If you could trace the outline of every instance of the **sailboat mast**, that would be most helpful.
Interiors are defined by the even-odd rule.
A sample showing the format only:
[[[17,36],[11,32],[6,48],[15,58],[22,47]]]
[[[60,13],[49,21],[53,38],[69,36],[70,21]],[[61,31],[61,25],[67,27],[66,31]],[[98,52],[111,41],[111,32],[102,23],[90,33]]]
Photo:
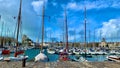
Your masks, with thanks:
[[[91,36],[91,31],[89,29],[89,44],[90,46]]]
[[[4,22],[2,22],[1,33],[1,38],[2,36],[3,30]]]
[[[20,27],[21,19],[21,10],[22,4],[22,0],[20,0],[20,5],[18,17],[18,21],[17,30],[16,43],[16,51],[17,53],[17,48],[19,44],[18,43],[18,39]]]
[[[101,42],[102,37],[101,39],[102,36],[101,35],[102,33],[100,29],[100,38],[99,42]]]
[[[42,42],[41,49],[42,50],[44,39],[44,14],[45,6],[45,2],[43,3],[42,16],[42,37],[41,42],[42,40],[41,44]]]
[[[119,35],[117,30],[117,34],[116,41],[117,43],[119,39]]]
[[[65,28],[63,28],[63,46],[65,46]],[[63,23],[63,27],[65,27],[65,23]]]
[[[2,22],[1,33],[1,47],[3,47],[4,37],[2,37],[3,30],[4,22]]]
[[[67,21],[67,17],[66,8],[65,11],[65,26],[66,32],[65,37],[66,35],[66,52],[68,52],[68,28]]]
[[[97,47],[95,45],[95,40],[96,42],[95,38],[96,39],[95,33],[96,35],[95,30],[94,28],[94,43],[93,47]]]
[[[76,31],[74,29],[74,47],[76,43]]]
[[[84,27],[85,31],[84,29],[85,34],[84,38],[85,42],[85,49],[87,47],[86,42],[86,7],[83,9],[85,10],[84,15],[85,19],[84,17],[85,21],[84,19]]]

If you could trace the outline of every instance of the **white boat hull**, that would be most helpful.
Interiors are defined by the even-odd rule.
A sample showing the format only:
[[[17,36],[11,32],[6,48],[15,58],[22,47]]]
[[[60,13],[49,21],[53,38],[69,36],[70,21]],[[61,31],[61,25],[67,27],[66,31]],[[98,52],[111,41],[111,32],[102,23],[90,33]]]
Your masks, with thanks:
[[[3,60],[3,57],[0,57],[0,61]]]
[[[18,57],[6,57],[2,59],[5,61],[20,61],[24,59],[27,59],[29,57],[27,56],[20,56]]]
[[[46,51],[50,54],[54,54],[56,52],[54,51]]]
[[[107,56],[106,58],[109,60],[117,62],[120,62],[120,57],[116,56],[112,55],[114,56]]]

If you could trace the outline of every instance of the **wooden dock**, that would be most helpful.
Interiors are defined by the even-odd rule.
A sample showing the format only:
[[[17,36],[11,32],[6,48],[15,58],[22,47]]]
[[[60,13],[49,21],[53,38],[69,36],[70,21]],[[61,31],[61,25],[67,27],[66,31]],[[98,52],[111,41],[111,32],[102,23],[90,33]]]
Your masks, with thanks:
[[[23,67],[26,68],[120,68],[120,63],[114,62],[73,62],[67,61],[69,62],[47,62],[49,63],[39,62],[36,63],[32,62],[28,62],[26,63],[26,67]],[[23,68],[22,66],[22,62],[0,62],[0,68]]]

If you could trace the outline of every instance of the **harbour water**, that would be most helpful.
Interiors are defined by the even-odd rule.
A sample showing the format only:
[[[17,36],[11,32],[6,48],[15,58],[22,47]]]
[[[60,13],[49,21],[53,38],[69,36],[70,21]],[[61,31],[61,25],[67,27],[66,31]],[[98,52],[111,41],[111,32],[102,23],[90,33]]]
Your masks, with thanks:
[[[39,54],[40,53],[40,49],[29,49],[25,51],[25,55],[29,56],[28,61],[33,61],[35,56]],[[50,54],[46,53],[46,54],[48,57],[50,62],[53,62],[58,60],[59,56],[56,54]]]
[[[76,57],[80,56],[78,57],[83,57],[84,58],[88,61],[93,62],[103,62],[107,60],[107,58],[105,58],[109,55],[105,54],[107,55],[92,55],[88,56],[88,54],[85,58],[85,55],[69,55],[70,60],[73,61]],[[24,56],[25,55],[29,57],[27,60],[29,62],[30,61],[34,61],[35,56],[39,54],[40,53],[40,49],[36,49],[32,48],[34,49],[28,49],[24,52]],[[49,61],[47,62],[55,62],[59,59],[59,55],[57,54],[51,54],[47,53],[47,49],[46,51],[45,49],[44,54],[48,57]],[[14,53],[10,53],[10,55],[1,55],[4,57],[14,56]]]
[[[83,57],[85,58],[89,61],[94,62],[102,62],[106,60],[106,56],[108,55],[92,55],[92,57]],[[29,56],[28,60],[26,61],[33,61],[35,56],[40,52],[40,49],[29,49],[25,51],[25,55]],[[50,62],[56,62],[58,60],[59,56],[58,54],[52,54],[46,53],[47,57],[48,55],[49,61]],[[69,55],[70,60],[71,59],[75,58],[75,55]],[[81,54],[80,56],[82,56]],[[12,55],[13,55],[13,54],[12,53]]]

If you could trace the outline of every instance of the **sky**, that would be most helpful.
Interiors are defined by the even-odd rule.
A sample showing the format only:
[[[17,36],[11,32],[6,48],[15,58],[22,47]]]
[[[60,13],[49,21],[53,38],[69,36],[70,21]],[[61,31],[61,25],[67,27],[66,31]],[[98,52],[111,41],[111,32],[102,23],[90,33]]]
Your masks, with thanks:
[[[64,21],[65,7],[67,11],[67,15],[68,33],[68,41],[71,42],[84,42],[84,9],[86,6],[86,20],[87,28],[86,26],[87,36],[87,42],[100,41],[101,41],[101,38],[105,38],[107,42],[108,41],[120,41],[120,0],[23,0],[22,3],[22,21],[21,28],[19,36],[19,40],[21,40],[21,36],[25,34],[26,35],[31,39],[36,42],[38,38],[40,43],[41,39],[41,22],[42,16],[41,18],[42,13],[43,1],[45,1],[45,24],[44,22],[45,29],[44,33],[45,33],[44,37],[44,41],[52,41],[50,40],[59,41],[63,41],[63,35],[65,34],[64,29]],[[14,31],[15,31],[16,26],[20,0],[0,0],[0,33],[2,33],[2,36],[6,36],[15,37]]]

